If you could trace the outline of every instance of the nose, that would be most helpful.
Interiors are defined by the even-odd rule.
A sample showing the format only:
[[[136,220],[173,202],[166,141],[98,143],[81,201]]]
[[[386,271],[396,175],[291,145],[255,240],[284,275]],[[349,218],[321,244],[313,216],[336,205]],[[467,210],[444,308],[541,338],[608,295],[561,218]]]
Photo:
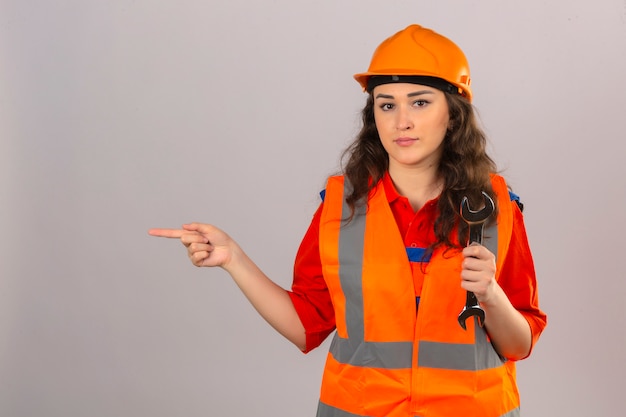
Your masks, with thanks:
[[[396,114],[396,123],[397,129],[403,131],[411,129],[413,127],[413,123],[409,114],[409,110],[403,106],[398,106]]]

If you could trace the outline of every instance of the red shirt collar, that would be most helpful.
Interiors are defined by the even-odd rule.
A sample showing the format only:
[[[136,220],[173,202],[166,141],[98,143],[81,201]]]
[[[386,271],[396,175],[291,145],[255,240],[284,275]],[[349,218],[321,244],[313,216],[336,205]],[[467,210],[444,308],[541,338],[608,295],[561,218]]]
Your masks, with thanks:
[[[390,206],[393,207],[393,203],[400,199],[404,199],[408,202],[405,197],[399,194],[390,176],[388,170],[381,179],[387,199]],[[439,199],[439,196],[427,202],[426,205],[431,206],[436,206]]]
[[[384,188],[385,193],[387,197],[388,202],[390,205],[402,196],[398,192],[395,187],[391,178],[388,171],[384,175],[381,181],[382,181]]]

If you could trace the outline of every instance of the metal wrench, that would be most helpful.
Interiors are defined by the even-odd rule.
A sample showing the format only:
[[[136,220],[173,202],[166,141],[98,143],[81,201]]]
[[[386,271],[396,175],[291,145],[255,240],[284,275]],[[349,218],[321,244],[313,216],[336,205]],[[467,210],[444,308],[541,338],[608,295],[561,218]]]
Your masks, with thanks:
[[[460,214],[463,219],[469,226],[469,235],[468,246],[474,243],[482,244],[484,225],[495,209],[494,203],[491,197],[483,191],[484,207],[476,211],[470,209],[467,196],[463,198],[460,207]],[[478,320],[478,324],[482,327],[485,319],[485,315],[484,311],[480,306],[474,293],[467,291],[466,298],[466,303],[458,317],[459,324],[466,331],[466,319],[472,316],[476,316]]]

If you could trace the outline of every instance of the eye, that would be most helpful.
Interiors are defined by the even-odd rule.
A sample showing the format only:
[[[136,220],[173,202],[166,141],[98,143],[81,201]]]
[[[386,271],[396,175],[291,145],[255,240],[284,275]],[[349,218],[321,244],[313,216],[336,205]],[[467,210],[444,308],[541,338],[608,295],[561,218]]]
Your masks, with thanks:
[[[390,103],[383,103],[379,105],[380,109],[384,111],[388,111],[392,109],[393,109],[394,105]]]
[[[429,102],[429,101],[421,99],[420,99],[413,102],[413,105],[417,107],[423,107],[430,103]]]

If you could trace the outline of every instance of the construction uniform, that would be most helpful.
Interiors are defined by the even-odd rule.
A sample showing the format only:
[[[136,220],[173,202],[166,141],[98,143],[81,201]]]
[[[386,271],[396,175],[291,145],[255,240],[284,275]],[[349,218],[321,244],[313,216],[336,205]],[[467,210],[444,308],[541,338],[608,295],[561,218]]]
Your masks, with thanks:
[[[316,213],[296,257],[291,297],[305,328],[307,337],[306,351],[314,349],[336,328],[324,372],[318,413],[319,417],[385,416],[390,417],[514,417],[519,415],[519,397],[515,381],[515,363],[509,358],[503,358],[493,349],[485,330],[469,320],[466,332],[458,324],[457,317],[465,302],[465,291],[460,287],[461,251],[438,249],[430,255],[425,250],[435,239],[432,225],[437,214],[436,200],[429,202],[417,213],[413,213],[405,197],[399,196],[387,174],[370,196],[367,210],[360,210],[350,223],[342,222],[350,212],[343,198],[345,193],[343,177],[331,177],[326,187],[324,201]],[[492,182],[499,204],[498,225],[486,228],[484,244],[496,255],[497,272],[496,278],[513,305],[529,321],[533,347],[546,323],[546,315],[539,309],[534,269],[521,214],[501,177],[494,175]]]

